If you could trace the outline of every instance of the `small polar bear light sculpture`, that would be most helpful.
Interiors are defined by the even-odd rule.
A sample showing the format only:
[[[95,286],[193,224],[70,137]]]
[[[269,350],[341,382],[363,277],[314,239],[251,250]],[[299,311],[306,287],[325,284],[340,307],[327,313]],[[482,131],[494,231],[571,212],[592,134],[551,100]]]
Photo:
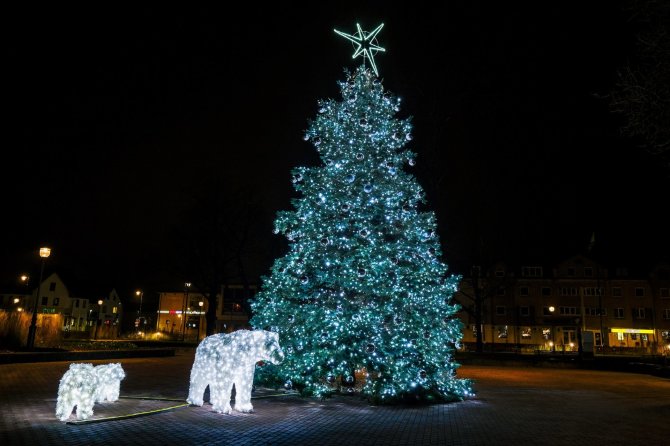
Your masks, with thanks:
[[[204,339],[197,348],[195,359],[191,372],[189,394],[187,401],[193,405],[202,406],[204,393],[209,384],[210,390],[210,401],[215,412],[229,414],[233,412],[230,403],[232,387],[234,383],[236,390],[236,398],[235,409],[240,412],[252,412],[251,393],[255,369],[255,364],[259,361],[266,361],[276,364],[282,363],[284,357],[284,353],[279,345],[277,333],[261,330],[240,330],[227,334],[215,334]]]
[[[93,415],[93,407],[96,402],[108,401],[113,402],[118,400],[121,380],[125,378],[125,373],[120,363],[95,366],[89,363],[72,363],[62,378],[59,385],[56,410],[56,417],[62,421],[67,421],[76,406],[76,419],[86,420]]]

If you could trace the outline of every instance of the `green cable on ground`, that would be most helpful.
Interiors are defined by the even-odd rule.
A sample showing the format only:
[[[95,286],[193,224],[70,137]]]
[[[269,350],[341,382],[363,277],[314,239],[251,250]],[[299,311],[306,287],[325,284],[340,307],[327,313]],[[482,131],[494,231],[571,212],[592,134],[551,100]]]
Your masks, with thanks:
[[[130,414],[108,417],[92,419],[69,421],[65,424],[74,425],[80,425],[89,424],[127,419],[151,415],[188,406],[191,405],[188,403],[184,403],[175,406]],[[156,397],[132,396],[120,396],[119,399],[134,399],[147,400],[164,401],[181,402],[185,400],[180,399]],[[274,394],[258,396],[253,396],[252,399],[256,399],[276,397],[292,395],[292,394],[283,393],[281,394]]]
[[[66,424],[73,425],[77,425],[90,424],[102,422],[114,421],[145,416],[151,415],[179,408],[188,406],[188,403],[177,405],[166,408],[158,409],[150,411],[140,412],[131,414],[109,417],[93,419],[85,420],[68,421]]]
[[[133,399],[146,400],[167,401],[182,402],[186,401],[184,399],[168,398],[159,397],[131,396],[120,396],[119,399]]]

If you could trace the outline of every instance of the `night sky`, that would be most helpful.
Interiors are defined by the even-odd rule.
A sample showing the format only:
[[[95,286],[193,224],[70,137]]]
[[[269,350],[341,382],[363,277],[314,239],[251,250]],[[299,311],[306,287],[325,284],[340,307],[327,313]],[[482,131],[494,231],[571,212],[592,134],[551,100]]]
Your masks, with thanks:
[[[473,262],[496,257],[514,262],[551,263],[584,251],[595,231],[595,251],[605,263],[645,267],[668,256],[670,241],[667,219],[668,174],[661,164],[620,133],[621,117],[609,113],[606,95],[613,87],[618,69],[635,57],[635,24],[619,2],[560,2],[533,6],[463,1],[440,6],[415,1],[399,6],[361,2],[326,2],[308,7],[252,4],[201,10],[185,5],[145,8],[48,6],[6,10],[4,80],[5,136],[1,158],[4,176],[0,271],[4,282],[36,266],[37,247],[48,243],[54,250],[48,269],[108,287],[147,287],[175,289],[184,281],[175,265],[174,227],[183,226],[192,202],[206,200],[208,184],[260,197],[262,209],[256,241],[269,247],[249,262],[252,276],[264,275],[283,245],[270,230],[276,211],[291,208],[291,168],[319,163],[315,150],[301,138],[321,99],[338,96],[337,82],[361,61],[351,61],[352,45],[334,33],[333,28],[354,34],[357,21],[368,31],[385,22],[377,41],[388,51],[375,57],[385,88],[404,98],[400,117],[413,116],[413,148],[418,154],[416,175],[428,194],[429,207],[437,212],[445,259],[454,272],[466,272]]]

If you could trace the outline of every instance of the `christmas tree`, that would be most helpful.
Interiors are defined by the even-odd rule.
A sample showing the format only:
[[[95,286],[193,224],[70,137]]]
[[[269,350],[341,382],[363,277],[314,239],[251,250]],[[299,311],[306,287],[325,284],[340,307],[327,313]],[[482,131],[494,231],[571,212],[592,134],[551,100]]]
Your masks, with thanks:
[[[450,303],[459,278],[447,275],[447,266],[440,260],[441,252],[434,213],[419,209],[426,202],[423,190],[406,168],[415,165],[415,154],[405,147],[412,138],[410,120],[393,117],[399,111],[400,99],[385,91],[372,63],[373,71],[362,66],[340,83],[342,101],[326,100],[319,103],[317,116],[304,136],[318,150],[323,166],[295,168],[292,182],[302,197],[293,201],[294,210],[278,212],[274,233],[282,233],[289,240],[289,252],[275,262],[252,306],[254,327],[277,331],[287,357],[277,372],[307,393],[321,395],[331,392],[336,381],[352,383],[356,372],[365,376],[360,392],[377,401],[391,401],[408,395],[459,399],[470,394],[470,383],[454,376],[458,365],[453,359],[454,347],[460,342],[462,325],[454,315],[458,308]],[[370,37],[359,29],[361,37]]]

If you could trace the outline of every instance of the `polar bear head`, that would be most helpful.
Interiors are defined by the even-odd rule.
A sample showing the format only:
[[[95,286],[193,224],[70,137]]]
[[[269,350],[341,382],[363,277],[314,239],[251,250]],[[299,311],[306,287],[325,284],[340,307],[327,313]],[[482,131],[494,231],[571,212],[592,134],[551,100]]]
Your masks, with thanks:
[[[95,371],[101,381],[105,383],[110,382],[123,380],[125,377],[125,373],[120,363],[111,363],[109,364],[100,365],[95,367]]]
[[[277,333],[264,330],[257,330],[253,332],[255,337],[257,337],[257,342],[262,343],[263,347],[260,350],[261,357],[259,360],[270,362],[274,364],[279,364],[283,361],[285,357],[284,353],[279,344],[279,338]]]

